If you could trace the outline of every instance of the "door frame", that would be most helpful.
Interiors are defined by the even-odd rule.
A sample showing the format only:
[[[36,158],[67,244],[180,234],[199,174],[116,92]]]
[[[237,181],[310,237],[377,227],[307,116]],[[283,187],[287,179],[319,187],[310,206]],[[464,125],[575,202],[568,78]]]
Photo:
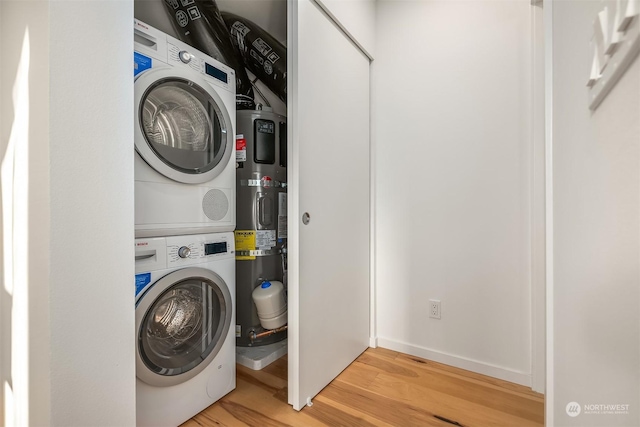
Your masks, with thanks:
[[[531,93],[531,127],[532,149],[531,224],[531,387],[534,392],[545,393],[545,350],[546,346],[545,315],[545,286],[548,261],[546,257],[549,239],[546,235],[546,214],[545,199],[547,190],[545,186],[546,182],[545,147],[545,46],[546,35],[544,31],[545,18],[541,0],[531,0],[531,78],[532,82]]]

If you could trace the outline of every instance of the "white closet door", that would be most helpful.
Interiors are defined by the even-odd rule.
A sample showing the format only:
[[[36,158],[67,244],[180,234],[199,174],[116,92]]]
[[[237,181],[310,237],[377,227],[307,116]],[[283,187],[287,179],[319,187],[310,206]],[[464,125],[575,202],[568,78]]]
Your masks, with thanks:
[[[367,348],[369,340],[369,128],[370,124],[369,103],[369,60],[312,0],[289,1],[289,101],[288,105],[289,141],[289,328],[289,402],[298,411]],[[309,213],[309,222],[305,225],[302,218],[305,213]]]

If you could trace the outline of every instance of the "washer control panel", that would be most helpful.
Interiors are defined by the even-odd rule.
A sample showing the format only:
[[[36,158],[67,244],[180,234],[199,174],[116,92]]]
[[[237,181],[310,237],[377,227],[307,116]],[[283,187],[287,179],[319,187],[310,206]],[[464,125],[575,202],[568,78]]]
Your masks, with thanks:
[[[191,265],[209,261],[215,259],[234,257],[234,240],[233,233],[217,233],[219,234],[175,236],[166,238],[166,253],[168,266],[176,266]]]

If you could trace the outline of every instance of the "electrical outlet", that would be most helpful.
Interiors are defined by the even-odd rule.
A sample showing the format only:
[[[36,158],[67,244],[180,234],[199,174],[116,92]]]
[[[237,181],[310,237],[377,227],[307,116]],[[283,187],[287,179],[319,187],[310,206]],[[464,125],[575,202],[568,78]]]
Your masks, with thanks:
[[[432,318],[437,319],[441,319],[441,302],[438,300],[434,300],[430,299],[429,302],[429,317]]]

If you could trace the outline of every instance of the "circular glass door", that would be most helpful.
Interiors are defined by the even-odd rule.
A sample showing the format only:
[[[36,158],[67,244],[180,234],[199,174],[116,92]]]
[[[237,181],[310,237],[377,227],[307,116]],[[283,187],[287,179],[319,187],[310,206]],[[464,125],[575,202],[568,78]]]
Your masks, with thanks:
[[[182,269],[163,278],[141,297],[143,304],[139,304],[136,310],[137,325],[138,365],[138,376],[146,382],[157,384],[162,383],[166,385],[180,383],[194,376],[205,368],[218,353],[228,333],[230,327],[232,311],[229,292],[219,277],[210,271],[202,269],[184,269],[192,271],[187,274]]]
[[[221,99],[212,87],[197,75],[181,76],[169,69],[158,69],[143,73],[136,81],[136,104],[138,108],[138,122],[136,140],[136,148],[145,161],[159,172],[171,179],[187,183],[201,183],[209,181],[219,174],[226,166],[233,150],[233,132],[228,114]]]

